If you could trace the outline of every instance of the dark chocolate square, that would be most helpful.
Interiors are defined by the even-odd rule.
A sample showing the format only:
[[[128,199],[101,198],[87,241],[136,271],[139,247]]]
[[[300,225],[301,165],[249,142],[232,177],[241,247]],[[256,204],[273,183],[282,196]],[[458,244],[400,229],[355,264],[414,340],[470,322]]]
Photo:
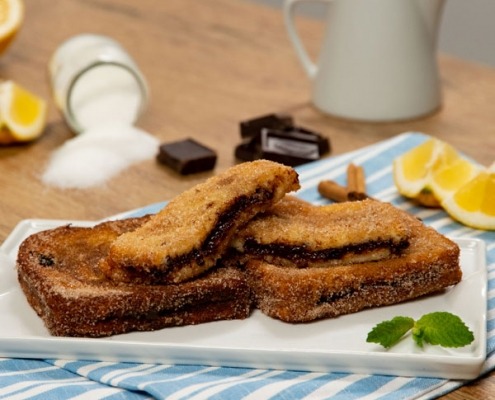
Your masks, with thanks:
[[[168,166],[180,174],[185,175],[212,170],[215,166],[217,158],[216,152],[209,148],[190,138],[170,143],[162,144],[159,149],[157,160],[161,163]]]
[[[319,159],[320,157],[318,142],[312,136],[294,131],[289,132],[265,129],[262,132],[261,157],[270,160],[279,162],[291,166],[295,166]]]
[[[293,118],[289,115],[272,113],[254,118],[244,121],[240,122],[240,134],[243,139],[257,137],[261,136],[261,131],[263,128],[278,129],[284,129],[293,126]]]

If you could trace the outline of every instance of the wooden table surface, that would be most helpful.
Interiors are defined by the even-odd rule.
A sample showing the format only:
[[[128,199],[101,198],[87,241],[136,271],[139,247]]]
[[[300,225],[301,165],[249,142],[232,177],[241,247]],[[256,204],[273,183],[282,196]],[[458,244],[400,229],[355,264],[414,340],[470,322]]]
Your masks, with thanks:
[[[310,104],[308,82],[288,40],[280,11],[246,1],[232,0],[211,0],[204,2],[189,0],[38,0],[26,2],[25,21],[14,43],[0,59],[0,78],[14,80],[47,100],[50,108],[47,126],[43,136],[32,144],[0,148],[0,243],[4,240],[19,221],[29,218],[96,220],[131,209],[170,198],[213,174],[203,173],[183,178],[151,159],[126,170],[103,186],[85,190],[62,190],[42,185],[40,177],[52,152],[73,136],[53,103],[46,67],[52,53],[63,40],[82,32],[100,33],[114,37],[132,54],[146,77],[151,90],[151,102],[137,125],[165,143],[190,136],[215,149],[218,154],[217,171],[224,170],[236,162],[233,155],[234,147],[240,141],[238,125],[240,121],[271,112],[290,112],[298,124],[330,137],[334,155],[389,138],[405,131],[420,131],[448,141],[484,165],[492,163],[495,157],[495,69],[443,55],[439,57],[444,96],[442,109],[429,117],[401,123],[367,123],[346,121],[321,114]],[[488,398],[495,390],[495,377],[493,373],[444,397],[450,399]],[[299,18],[298,26],[311,55],[317,54],[322,31],[321,22]]]

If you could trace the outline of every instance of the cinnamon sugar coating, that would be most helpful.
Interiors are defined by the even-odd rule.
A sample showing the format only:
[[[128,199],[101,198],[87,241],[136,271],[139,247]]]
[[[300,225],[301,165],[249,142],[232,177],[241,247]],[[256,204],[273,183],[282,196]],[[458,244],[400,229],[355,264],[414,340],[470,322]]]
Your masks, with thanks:
[[[394,304],[443,290],[461,281],[462,273],[459,264],[459,246],[433,229],[424,225],[414,217],[405,215],[411,228],[410,245],[400,257],[349,265],[334,265],[327,268],[290,268],[272,264],[260,260],[250,259],[245,266],[249,284],[254,296],[256,305],[264,313],[272,317],[288,322],[305,322],[352,313],[368,308]]]
[[[281,199],[286,193],[299,188],[297,173],[293,169],[271,161],[260,160],[252,162],[239,164],[177,196],[168,205],[145,224],[132,232],[121,235],[111,246],[108,259],[102,266],[106,274],[116,281],[156,283],[165,282],[180,282],[191,279],[212,267],[227,249],[231,239],[237,229],[259,213],[266,210]]]
[[[108,279],[99,267],[101,259],[107,258],[111,243],[120,235],[136,228],[149,221],[149,217],[144,217],[102,223],[92,228],[65,226],[31,235],[20,246],[17,262],[18,279],[28,301],[41,318],[52,335],[61,336],[79,336],[96,337],[113,335],[134,331],[143,331],[160,329],[165,327],[195,324],[216,320],[245,318],[250,314],[251,304],[249,291],[242,271],[231,267],[218,267],[192,281],[180,284],[152,285],[117,283]]]
[[[287,264],[302,267],[317,267],[322,265],[355,263],[385,259],[398,255],[409,245],[410,229],[405,213],[390,204],[370,199],[320,206],[316,206],[292,196],[286,197],[265,213],[260,214],[239,231],[233,240],[232,246],[247,257],[254,257],[278,264]]]
[[[66,226],[31,235],[20,245],[17,262],[18,280],[29,302],[53,335],[96,337],[227,319],[241,319],[249,316],[253,302],[266,315],[288,322],[307,322],[355,312],[368,308],[393,304],[444,290],[460,281],[462,274],[459,264],[459,247],[453,242],[405,212],[389,204],[369,199],[317,207],[285,194],[299,187],[297,173],[291,168],[267,160],[238,165],[178,196],[156,215],[101,223],[92,228]]]

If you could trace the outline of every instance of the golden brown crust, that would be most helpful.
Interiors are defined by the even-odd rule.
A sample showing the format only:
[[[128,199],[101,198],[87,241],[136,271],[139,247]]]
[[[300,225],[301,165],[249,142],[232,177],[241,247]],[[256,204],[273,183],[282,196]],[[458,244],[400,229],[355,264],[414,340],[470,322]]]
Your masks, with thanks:
[[[250,313],[253,297],[256,304],[266,315],[289,322],[307,322],[354,312],[367,308],[397,303],[441,290],[460,281],[462,276],[459,264],[459,246],[406,213],[388,204],[371,199],[328,206],[315,206],[284,193],[299,187],[294,169],[270,162],[260,161],[238,166],[179,196],[157,215],[101,223],[92,228],[66,226],[34,234],[21,243],[17,261],[18,279],[27,298],[53,335],[98,337],[138,330],[150,330],[222,319],[246,318]],[[285,253],[264,253],[259,250],[273,245],[284,246]],[[241,257],[231,256],[229,245],[244,253]],[[328,256],[329,250],[338,252],[336,257],[320,258],[322,252]],[[240,260],[244,269],[236,268]],[[127,263],[113,264],[116,259]]]
[[[223,173],[213,177],[174,198],[164,209],[135,231],[121,236],[112,245],[109,258],[102,267],[107,275],[117,281],[156,283],[165,282],[181,282],[192,278],[212,267],[225,251],[236,230],[257,214],[269,208],[283,197],[285,193],[299,189],[297,173],[291,168],[267,160],[259,160],[234,166]]]
[[[403,212],[390,204],[370,199],[320,206],[316,206],[291,196],[286,197],[266,212],[259,215],[240,230],[233,240],[232,247],[249,257],[256,257],[272,263],[295,265],[299,267],[316,267],[321,265],[355,263],[385,259],[399,254],[409,245],[410,229]]]
[[[108,279],[98,267],[99,261],[107,256],[111,242],[122,233],[132,230],[146,222],[150,217],[143,217],[103,223],[91,228],[65,226],[31,235],[20,246],[17,262],[18,279],[30,304],[44,321],[51,334],[59,336],[88,336],[93,337],[113,335],[131,331],[152,330],[166,327],[193,324],[216,320],[245,318],[249,315],[251,302],[247,285],[243,273],[235,268],[217,268],[193,281],[181,284],[161,285],[148,285],[116,283]]]
[[[249,284],[254,296],[256,305],[267,315],[288,322],[304,322],[356,312],[368,308],[393,304],[412,299],[444,289],[459,282],[463,276],[459,265],[459,247],[453,242],[411,216],[407,216],[412,230],[410,245],[401,257],[351,265],[329,266],[325,268],[309,268],[303,269],[282,267],[258,260],[248,261],[245,267]]]

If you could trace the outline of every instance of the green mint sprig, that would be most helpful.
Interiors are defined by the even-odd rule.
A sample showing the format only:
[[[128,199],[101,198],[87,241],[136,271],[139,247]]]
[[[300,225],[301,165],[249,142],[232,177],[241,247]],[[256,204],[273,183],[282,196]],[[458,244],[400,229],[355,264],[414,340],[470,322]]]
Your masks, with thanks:
[[[423,347],[424,342],[434,345],[439,345],[443,347],[456,348],[465,346],[473,342],[474,338],[473,333],[458,316],[447,312],[434,312],[424,315],[417,321],[410,317],[398,316],[390,320],[384,321],[378,324],[368,333],[367,342],[379,344],[386,348],[390,348],[399,342],[406,333],[412,330],[412,337],[418,346]]]

